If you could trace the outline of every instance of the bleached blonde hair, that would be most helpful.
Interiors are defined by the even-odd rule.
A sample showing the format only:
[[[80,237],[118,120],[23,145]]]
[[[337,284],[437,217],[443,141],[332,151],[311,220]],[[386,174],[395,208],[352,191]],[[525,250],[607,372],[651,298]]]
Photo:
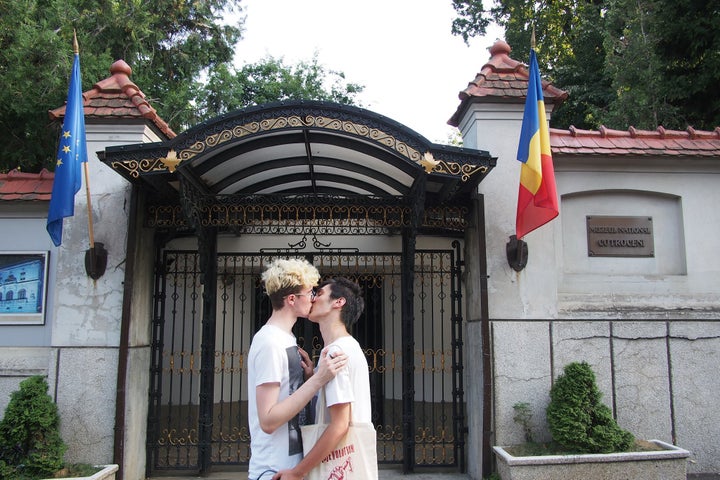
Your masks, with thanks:
[[[277,259],[268,265],[262,274],[261,278],[274,310],[282,308],[283,302],[283,298],[290,294],[299,293],[304,288],[316,286],[320,278],[317,268],[304,259],[298,258],[290,259]]]

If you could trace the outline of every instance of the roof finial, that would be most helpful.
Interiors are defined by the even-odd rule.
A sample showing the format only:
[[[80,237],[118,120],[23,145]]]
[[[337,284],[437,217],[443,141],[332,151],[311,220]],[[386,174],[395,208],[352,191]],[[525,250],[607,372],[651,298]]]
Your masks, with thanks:
[[[75,55],[79,54],[79,47],[76,34],[76,30],[74,28],[73,33],[73,50]]]

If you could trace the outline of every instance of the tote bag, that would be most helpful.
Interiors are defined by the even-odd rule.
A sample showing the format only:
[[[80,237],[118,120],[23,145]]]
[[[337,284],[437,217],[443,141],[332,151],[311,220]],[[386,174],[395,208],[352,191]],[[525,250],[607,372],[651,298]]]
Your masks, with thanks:
[[[320,464],[314,467],[305,478],[309,480],[378,480],[376,443],[376,431],[372,423],[350,422],[348,432]],[[316,424],[301,426],[304,456],[310,451],[327,427],[325,417],[326,407],[324,388],[318,394],[318,400]]]

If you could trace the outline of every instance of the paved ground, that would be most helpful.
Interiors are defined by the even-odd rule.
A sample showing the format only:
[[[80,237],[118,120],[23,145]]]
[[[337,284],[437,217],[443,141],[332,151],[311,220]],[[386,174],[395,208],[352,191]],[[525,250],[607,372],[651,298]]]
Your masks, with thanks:
[[[467,480],[468,476],[464,474],[442,473],[417,473],[409,475],[403,475],[401,471],[381,469],[379,477],[380,480]],[[190,480],[194,479],[211,480],[247,480],[247,476],[246,472],[216,472],[203,477],[191,476],[155,477],[151,480]]]
[[[443,473],[418,473],[407,475],[403,475],[400,471],[380,469],[380,480],[467,480],[468,476],[463,474]],[[191,480],[195,479],[210,480],[247,480],[247,476],[245,472],[216,472],[203,477],[192,476],[162,477],[153,477],[153,480]],[[720,474],[689,474],[687,480],[720,480]]]

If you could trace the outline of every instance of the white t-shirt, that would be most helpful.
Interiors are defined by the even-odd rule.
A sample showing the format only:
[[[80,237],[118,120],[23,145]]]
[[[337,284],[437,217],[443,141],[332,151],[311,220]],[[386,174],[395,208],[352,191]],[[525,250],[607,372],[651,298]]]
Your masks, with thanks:
[[[302,458],[302,442],[299,426],[307,423],[306,412],[302,411],[287,424],[280,427],[271,434],[263,432],[259,423],[256,399],[256,386],[268,383],[280,383],[279,403],[299,388],[304,379],[300,356],[295,337],[279,328],[271,325],[265,325],[254,335],[248,355],[248,415],[251,445],[251,454],[248,473],[249,478],[255,479],[268,469],[276,471],[294,467]]]
[[[371,423],[371,401],[368,364],[364,352],[355,338],[349,335],[337,339],[329,345],[328,354],[332,354],[339,347],[348,357],[347,366],[338,372],[335,378],[326,384],[325,391],[327,406],[343,403],[352,403],[351,409],[352,421]],[[330,421],[329,412],[325,412],[326,421]]]

